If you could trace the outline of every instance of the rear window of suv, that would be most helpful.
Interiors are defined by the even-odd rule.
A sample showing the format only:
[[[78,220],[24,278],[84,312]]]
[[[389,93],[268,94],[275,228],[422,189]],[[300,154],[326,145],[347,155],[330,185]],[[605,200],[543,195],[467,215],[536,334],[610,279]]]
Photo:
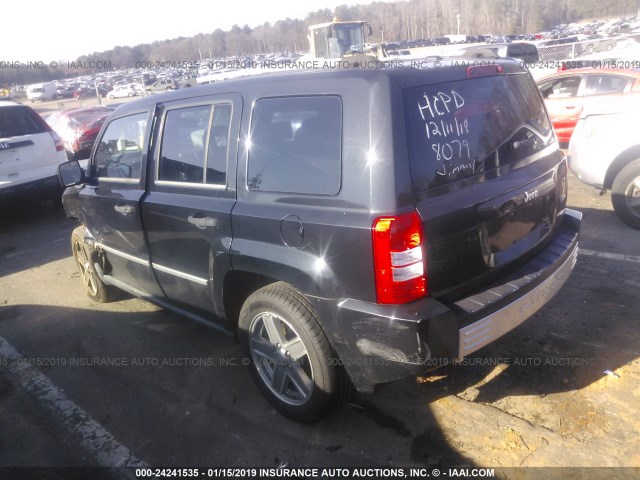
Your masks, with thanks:
[[[410,158],[415,191],[421,191],[479,174],[526,157],[543,149],[553,141],[552,128],[535,84],[528,74],[513,74],[478,78],[409,89],[405,90],[405,106]]]
[[[0,138],[4,138],[43,133],[48,131],[45,122],[40,119],[34,111],[27,107],[19,105],[13,106],[4,106],[0,107]]]

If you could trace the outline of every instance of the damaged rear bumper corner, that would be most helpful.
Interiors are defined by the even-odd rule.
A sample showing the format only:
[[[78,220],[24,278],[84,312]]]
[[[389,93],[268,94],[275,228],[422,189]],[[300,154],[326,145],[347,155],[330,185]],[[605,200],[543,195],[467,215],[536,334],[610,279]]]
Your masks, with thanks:
[[[318,310],[333,346],[355,387],[360,391],[371,392],[377,384],[396,380],[421,373],[463,358],[495,340],[522,323],[548,302],[560,289],[568,279],[577,259],[581,213],[566,209],[562,218],[562,223],[549,245],[523,266],[496,284],[450,305],[445,305],[429,297],[406,305],[378,305],[351,299],[342,300],[337,304],[328,299],[310,298]]]

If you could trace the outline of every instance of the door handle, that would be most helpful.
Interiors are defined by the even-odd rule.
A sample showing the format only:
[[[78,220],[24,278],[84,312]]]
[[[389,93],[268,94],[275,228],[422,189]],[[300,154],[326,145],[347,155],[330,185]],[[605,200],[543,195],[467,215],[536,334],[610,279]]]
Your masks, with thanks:
[[[568,105],[564,107],[567,109],[574,109],[575,107],[575,105]]]
[[[218,220],[214,218],[208,217],[200,217],[188,216],[188,222],[192,224],[196,225],[197,228],[201,229],[205,229],[208,227],[214,227],[218,225]]]
[[[135,209],[133,206],[127,205],[117,205],[113,207],[115,211],[124,215],[127,215],[135,213]]]

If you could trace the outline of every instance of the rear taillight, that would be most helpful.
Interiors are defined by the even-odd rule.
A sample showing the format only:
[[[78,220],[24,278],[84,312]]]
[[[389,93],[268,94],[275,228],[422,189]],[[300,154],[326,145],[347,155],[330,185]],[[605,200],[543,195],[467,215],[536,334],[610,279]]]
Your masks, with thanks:
[[[426,296],[428,292],[424,237],[421,219],[416,211],[395,216],[380,217],[375,220],[372,227],[373,247],[377,300],[380,304],[404,304]]]
[[[55,144],[56,150],[58,152],[64,151],[65,149],[62,141],[58,134],[53,131],[50,131],[50,132]]]

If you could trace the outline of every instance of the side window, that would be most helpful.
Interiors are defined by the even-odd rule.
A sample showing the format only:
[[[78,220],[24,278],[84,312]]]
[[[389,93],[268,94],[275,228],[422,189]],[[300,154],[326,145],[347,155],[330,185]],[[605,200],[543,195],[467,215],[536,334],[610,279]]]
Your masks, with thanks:
[[[317,29],[313,31],[316,58],[326,58],[328,53],[326,49],[327,40],[326,31],[323,29]]]
[[[315,97],[294,97],[261,99],[256,102],[252,117],[248,159],[248,188],[254,190],[293,193],[333,195],[339,192],[341,182],[342,102],[338,96],[317,96]]]
[[[586,85],[586,90],[585,95],[591,95],[607,93],[622,93],[625,87],[627,81],[625,77],[610,75],[589,75]]]
[[[227,162],[232,108],[230,104],[217,104],[215,105],[204,105],[168,110],[165,119],[162,136],[157,180],[194,184],[226,185]]]
[[[123,179],[136,179],[140,178],[142,156],[147,120],[147,112],[116,119],[109,123],[98,145],[95,158],[95,169],[97,177]]]
[[[548,81],[541,85],[540,88],[543,98],[547,99],[569,98],[577,96],[581,80],[581,76],[572,76],[570,77],[565,77]]]
[[[187,183],[204,183],[205,151],[205,140],[208,136],[212,105],[205,105],[169,110],[166,115],[162,136],[158,174],[158,180]]]

